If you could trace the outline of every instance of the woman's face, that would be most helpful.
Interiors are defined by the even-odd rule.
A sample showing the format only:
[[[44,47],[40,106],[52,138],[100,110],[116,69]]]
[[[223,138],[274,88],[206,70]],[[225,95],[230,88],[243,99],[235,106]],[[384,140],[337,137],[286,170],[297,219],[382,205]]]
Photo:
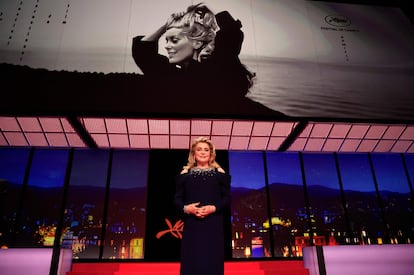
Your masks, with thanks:
[[[173,64],[180,64],[193,58],[195,52],[194,43],[190,40],[188,38],[185,34],[183,34],[181,28],[171,28],[166,31],[166,44],[165,48],[168,54],[169,62]]]
[[[194,156],[197,163],[197,166],[208,166],[211,156],[211,151],[209,146],[208,143],[203,142],[199,142],[196,146],[195,149]]]

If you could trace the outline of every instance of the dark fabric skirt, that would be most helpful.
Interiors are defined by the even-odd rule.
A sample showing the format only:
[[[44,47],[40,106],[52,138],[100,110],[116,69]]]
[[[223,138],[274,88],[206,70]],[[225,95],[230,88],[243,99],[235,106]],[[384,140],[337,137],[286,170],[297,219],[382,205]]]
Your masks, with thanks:
[[[180,275],[224,275],[224,242],[223,217],[219,214],[215,214],[204,219],[200,219],[190,216],[185,220],[184,226],[183,237],[181,247],[181,266]]]

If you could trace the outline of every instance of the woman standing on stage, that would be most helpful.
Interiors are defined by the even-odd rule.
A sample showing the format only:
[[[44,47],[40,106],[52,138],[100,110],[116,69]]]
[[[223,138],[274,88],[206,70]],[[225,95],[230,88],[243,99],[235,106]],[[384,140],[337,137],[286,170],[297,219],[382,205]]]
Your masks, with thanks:
[[[224,275],[224,230],[223,211],[230,206],[231,198],[230,181],[231,177],[225,172],[215,160],[216,154],[214,144],[206,138],[201,137],[193,141],[189,155],[188,162],[176,179],[176,186],[175,203],[178,208],[185,213],[183,235],[181,247],[181,262],[180,275]]]

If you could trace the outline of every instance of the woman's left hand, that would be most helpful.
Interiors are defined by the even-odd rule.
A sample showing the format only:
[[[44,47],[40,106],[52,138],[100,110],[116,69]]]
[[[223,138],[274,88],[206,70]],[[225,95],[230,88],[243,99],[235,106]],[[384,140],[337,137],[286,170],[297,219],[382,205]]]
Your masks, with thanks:
[[[210,215],[216,211],[216,207],[213,205],[206,205],[199,208],[198,209],[196,216],[200,218],[204,218]]]

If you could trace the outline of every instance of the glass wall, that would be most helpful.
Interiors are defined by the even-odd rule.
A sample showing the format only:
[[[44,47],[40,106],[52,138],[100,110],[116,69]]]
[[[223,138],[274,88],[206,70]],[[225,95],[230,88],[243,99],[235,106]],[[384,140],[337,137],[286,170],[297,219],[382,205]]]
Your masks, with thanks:
[[[32,150],[28,148],[0,148],[0,226],[0,247],[2,248],[13,247],[14,245],[18,217],[20,216],[20,205],[25,179],[26,172],[31,155]]]
[[[64,228],[66,228],[65,240],[72,240],[72,247],[74,254],[74,258],[91,259],[99,258],[102,236],[105,200],[108,173],[110,150],[87,150],[81,149],[74,152],[72,170],[71,170],[68,193],[67,202],[65,209],[65,223]]]
[[[148,151],[114,151],[113,154],[107,216],[107,224],[105,236],[104,251],[103,258],[116,259],[140,259],[144,257],[144,247],[146,204],[148,159]]]
[[[310,231],[313,244],[318,245],[327,245],[346,244],[347,231],[345,219],[345,213],[342,200],[338,174],[335,161],[333,154],[303,154],[303,161],[306,183],[307,197],[309,204],[309,213],[310,217],[309,221],[312,227]]]
[[[376,191],[374,179],[368,154],[353,154],[338,154],[338,161],[340,169],[344,196],[346,203],[346,209],[348,217],[348,221],[350,237],[346,239],[347,243],[366,245],[365,244],[378,244],[378,236],[382,234],[384,227]]]
[[[377,182],[385,228],[385,232],[380,236],[378,236],[380,242],[385,242],[393,244],[404,243],[410,243],[413,239],[414,222],[413,215],[413,203],[407,176],[402,160],[400,155],[382,154],[373,154],[371,155],[374,172]],[[382,240],[379,238],[384,238],[387,240]]]
[[[27,184],[22,200],[22,210],[20,213],[20,224],[15,234],[16,242],[15,247],[51,247],[53,246],[63,200],[63,189],[67,163],[68,159],[68,150],[39,149],[34,151]]]
[[[302,256],[302,247],[309,244],[309,229],[306,208],[300,161],[298,153],[273,153],[271,152],[266,154],[270,201],[271,209],[271,220],[273,231],[274,255],[278,257],[283,257]]]
[[[414,154],[405,154],[407,155],[403,155],[403,161],[405,169],[407,174],[407,178],[409,182],[411,192],[413,192],[414,176]]]
[[[271,246],[269,238],[269,221],[267,197],[263,153],[261,152],[229,152],[229,172],[232,177],[231,185],[232,197],[231,213],[232,225],[232,252],[233,258],[267,257],[271,256]]]

